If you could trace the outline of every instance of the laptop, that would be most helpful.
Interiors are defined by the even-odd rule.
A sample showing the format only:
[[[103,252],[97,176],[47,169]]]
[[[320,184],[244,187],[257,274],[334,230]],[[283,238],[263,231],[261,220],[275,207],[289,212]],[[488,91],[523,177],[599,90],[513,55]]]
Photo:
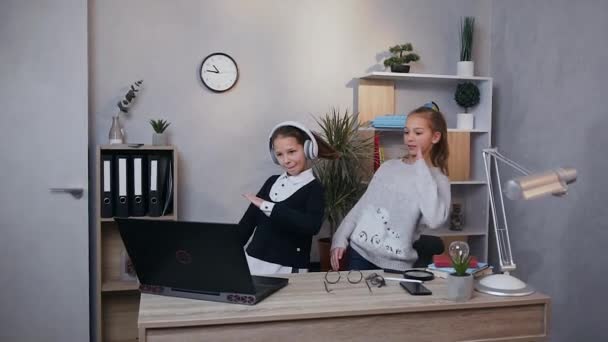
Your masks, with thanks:
[[[239,237],[237,224],[208,223],[119,218],[115,218],[123,241],[140,283],[141,292],[171,296],[213,301],[252,305],[256,304],[288,284],[288,279],[262,276],[252,276],[247,263],[245,253]]]

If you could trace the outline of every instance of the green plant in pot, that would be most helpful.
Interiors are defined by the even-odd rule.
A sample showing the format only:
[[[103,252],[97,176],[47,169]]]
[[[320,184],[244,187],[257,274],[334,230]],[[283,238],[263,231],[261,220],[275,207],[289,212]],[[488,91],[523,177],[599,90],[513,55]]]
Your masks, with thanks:
[[[335,108],[316,119],[319,128],[316,132],[339,154],[339,158],[335,160],[320,160],[314,164],[314,171],[318,180],[322,183],[325,191],[325,219],[329,226],[330,236],[319,240],[319,252],[321,260],[321,270],[329,270],[329,250],[332,237],[344,216],[348,213],[364,192],[366,187],[364,184],[365,174],[361,171],[363,164],[367,163],[371,164],[373,156],[373,137],[364,137],[358,130],[359,126],[357,116],[346,110],[342,112]]]
[[[168,145],[168,137],[165,131],[169,127],[170,123],[166,120],[158,119],[156,120],[152,119],[149,121],[154,131],[153,136],[153,145],[160,146]]]
[[[464,301],[471,298],[473,291],[473,276],[467,272],[470,264],[471,257],[469,251],[469,245],[463,241],[454,241],[449,245],[448,252],[451,259],[454,272],[448,275],[447,286],[448,299],[459,301]]]
[[[474,127],[474,115],[468,112],[469,108],[476,106],[480,101],[480,93],[479,89],[475,83],[471,82],[465,82],[458,84],[454,95],[454,99],[458,105],[464,108],[464,113],[457,113],[457,128],[459,129],[472,130]]]
[[[410,65],[407,63],[414,62],[420,60],[419,55],[413,52],[413,47],[411,43],[404,43],[406,44],[396,45],[389,48],[389,52],[393,55],[392,56],[384,60],[384,67],[390,67],[391,72],[408,73],[410,69]]]
[[[474,28],[475,17],[465,17],[461,18],[460,29],[460,60],[457,65],[457,75],[465,77],[472,77],[474,74],[474,63],[472,60],[472,52]]]

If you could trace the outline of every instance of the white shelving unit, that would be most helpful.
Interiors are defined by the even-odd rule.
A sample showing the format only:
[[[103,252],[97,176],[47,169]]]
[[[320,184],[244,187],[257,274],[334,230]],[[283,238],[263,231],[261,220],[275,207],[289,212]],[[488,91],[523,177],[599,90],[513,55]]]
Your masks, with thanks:
[[[481,261],[487,261],[489,225],[489,205],[488,190],[482,158],[482,149],[490,147],[491,143],[492,103],[492,77],[463,77],[452,75],[420,74],[381,72],[373,72],[359,78],[359,85],[357,91],[359,119],[363,127],[359,129],[364,132],[378,134],[385,153],[385,159],[401,157],[405,151],[401,128],[373,128],[365,123],[379,115],[396,114],[406,114],[413,109],[431,101],[436,101],[445,117],[448,124],[448,133],[461,133],[470,135],[470,175],[468,180],[451,180],[452,202],[460,202],[464,207],[464,227],[462,231],[449,230],[449,223],[439,229],[424,231],[425,234],[440,236],[447,242],[456,239],[468,239],[472,252]],[[476,116],[474,130],[466,131],[456,129],[456,114],[464,111],[454,102],[454,94],[457,84],[467,81],[475,83],[480,88],[480,103],[469,112]]]

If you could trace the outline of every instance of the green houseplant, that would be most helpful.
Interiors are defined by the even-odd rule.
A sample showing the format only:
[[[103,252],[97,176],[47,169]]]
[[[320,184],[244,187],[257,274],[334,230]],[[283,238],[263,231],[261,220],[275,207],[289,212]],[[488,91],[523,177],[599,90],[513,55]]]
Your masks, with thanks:
[[[448,297],[450,299],[458,301],[463,301],[471,298],[473,291],[473,276],[467,272],[470,264],[471,257],[469,254],[469,245],[463,241],[454,241],[449,246],[448,251],[451,259],[454,272],[448,275],[447,283]]]
[[[474,72],[474,63],[472,60],[472,51],[474,31],[474,27],[475,17],[465,17],[461,18],[460,27],[460,60],[457,65],[457,75],[462,76],[469,77],[473,76]]]
[[[474,126],[474,115],[468,112],[469,108],[477,105],[480,101],[480,93],[479,89],[475,83],[471,82],[465,82],[458,84],[454,95],[454,99],[458,105],[464,108],[464,113],[457,113],[457,129],[466,129],[471,130]]]
[[[389,51],[392,55],[392,56],[384,60],[384,67],[390,67],[391,72],[408,73],[410,69],[410,65],[407,63],[414,62],[420,60],[419,55],[413,52],[413,47],[411,43],[404,43],[406,44],[397,45],[390,47]]]
[[[168,145],[168,138],[165,130],[169,127],[170,123],[166,120],[158,119],[156,120],[152,119],[149,121],[154,131],[153,136],[153,145],[161,146]]]
[[[319,127],[318,134],[339,154],[339,158],[334,160],[319,160],[314,166],[314,171],[318,180],[322,183],[325,191],[325,217],[330,229],[330,237],[319,239],[319,253],[321,257],[321,270],[329,270],[329,251],[331,239],[343,217],[348,213],[364,192],[366,187],[364,183],[365,175],[361,170],[364,163],[371,163],[373,156],[373,137],[365,137],[359,133],[357,116],[347,110],[342,112],[338,109],[334,108],[316,120]]]

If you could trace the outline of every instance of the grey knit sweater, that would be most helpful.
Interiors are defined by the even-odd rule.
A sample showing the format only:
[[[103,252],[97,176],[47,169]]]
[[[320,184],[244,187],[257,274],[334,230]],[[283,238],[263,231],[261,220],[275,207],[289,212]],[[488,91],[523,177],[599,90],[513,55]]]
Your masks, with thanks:
[[[438,168],[430,167],[421,159],[412,164],[407,164],[398,159],[385,161],[376,172],[363,196],[351,210],[340,225],[332,240],[332,249],[336,247],[346,247],[350,241],[352,248],[373,264],[383,268],[398,270],[404,270],[411,267],[418,257],[412,245],[419,236],[423,225],[433,228],[439,227],[447,220],[451,197],[449,180]]]

